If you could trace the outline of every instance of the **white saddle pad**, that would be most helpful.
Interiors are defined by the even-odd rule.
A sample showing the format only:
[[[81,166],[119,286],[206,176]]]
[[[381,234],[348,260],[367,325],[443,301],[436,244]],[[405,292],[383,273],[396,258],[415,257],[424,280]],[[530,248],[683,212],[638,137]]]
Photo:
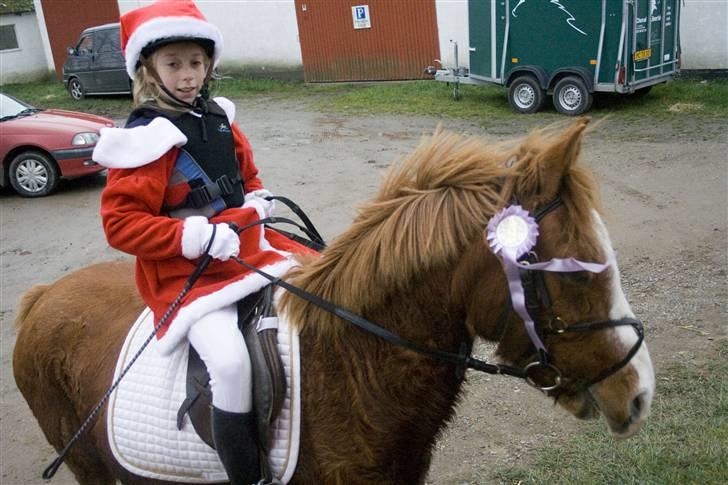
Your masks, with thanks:
[[[176,482],[195,483],[227,482],[227,475],[215,451],[199,438],[187,415],[182,429],[178,430],[176,424],[177,412],[186,395],[186,375],[189,345],[182,345],[169,356],[162,356],[155,348],[158,339],[153,338],[110,397],[107,416],[108,437],[111,449],[116,459],[124,468],[139,476]],[[298,334],[295,327],[290,327],[282,316],[278,319],[278,347],[285,370],[287,387],[283,409],[272,428],[269,460],[272,472],[281,482],[286,483],[291,479],[297,463],[300,432],[300,370]],[[114,382],[153,331],[153,315],[147,308],[134,324],[123,346],[114,376]]]

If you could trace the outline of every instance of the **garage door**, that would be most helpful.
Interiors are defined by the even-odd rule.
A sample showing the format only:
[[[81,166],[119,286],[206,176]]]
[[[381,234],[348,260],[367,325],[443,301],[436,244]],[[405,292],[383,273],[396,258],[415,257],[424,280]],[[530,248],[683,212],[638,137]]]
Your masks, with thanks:
[[[369,0],[365,3],[360,0],[295,0],[305,78],[307,82],[384,80],[424,79],[423,69],[439,56],[439,52],[435,0]]]

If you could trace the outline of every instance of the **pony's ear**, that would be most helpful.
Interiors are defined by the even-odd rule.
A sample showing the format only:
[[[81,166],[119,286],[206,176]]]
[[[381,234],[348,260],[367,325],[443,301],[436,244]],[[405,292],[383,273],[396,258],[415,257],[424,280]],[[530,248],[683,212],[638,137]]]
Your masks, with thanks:
[[[533,136],[528,137],[525,143],[527,154],[523,168],[524,172],[518,184],[517,192],[523,196],[534,198],[543,203],[555,197],[560,190],[563,178],[570,168],[579,157],[584,132],[591,119],[587,116],[578,119],[563,131],[550,134],[540,132]]]

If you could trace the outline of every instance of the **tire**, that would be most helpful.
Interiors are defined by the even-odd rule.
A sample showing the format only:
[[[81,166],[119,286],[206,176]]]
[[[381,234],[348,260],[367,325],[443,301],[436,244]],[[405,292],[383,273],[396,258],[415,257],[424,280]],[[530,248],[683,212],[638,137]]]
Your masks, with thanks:
[[[25,151],[16,156],[11,162],[9,166],[9,177],[11,185],[20,196],[27,197],[42,197],[51,194],[57,187],[59,180],[59,171],[54,161],[48,156],[42,153],[35,151]]]
[[[536,79],[531,76],[522,76],[515,79],[510,86],[508,95],[510,105],[515,111],[526,114],[534,113],[542,108],[545,98],[545,93],[538,83]]]
[[[588,90],[581,78],[574,76],[569,76],[562,79],[556,84],[553,94],[553,102],[557,111],[562,114],[572,116],[581,114],[587,111],[591,108],[593,101],[593,96]]]
[[[68,86],[68,90],[70,95],[73,99],[77,101],[82,100],[85,96],[86,92],[84,87],[80,80],[74,77],[69,80]]]

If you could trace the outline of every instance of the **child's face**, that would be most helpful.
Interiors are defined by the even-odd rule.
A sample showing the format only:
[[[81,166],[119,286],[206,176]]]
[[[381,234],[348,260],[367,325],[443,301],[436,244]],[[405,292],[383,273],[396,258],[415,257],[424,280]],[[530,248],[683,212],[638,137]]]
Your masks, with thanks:
[[[209,60],[202,47],[193,42],[177,42],[161,47],[155,52],[154,65],[165,87],[178,98],[192,104],[203,86]]]

